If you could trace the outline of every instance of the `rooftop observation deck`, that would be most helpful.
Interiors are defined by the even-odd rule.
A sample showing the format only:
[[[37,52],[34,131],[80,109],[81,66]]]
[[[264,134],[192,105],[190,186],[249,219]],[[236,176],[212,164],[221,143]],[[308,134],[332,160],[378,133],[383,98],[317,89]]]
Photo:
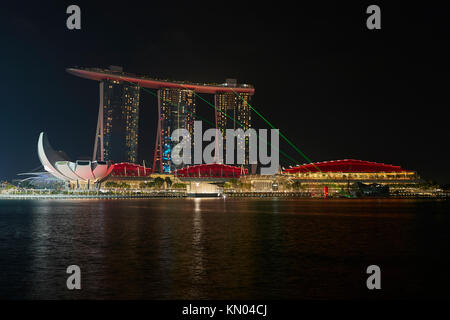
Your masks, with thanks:
[[[254,94],[255,90],[253,86],[248,84],[233,84],[225,83],[221,84],[211,83],[197,83],[178,81],[174,81],[152,78],[142,75],[138,75],[130,73],[126,73],[119,69],[81,68],[75,67],[77,68],[67,68],[66,71],[71,74],[79,77],[97,81],[110,80],[124,81],[134,83],[142,87],[156,89],[165,88],[184,89],[193,90],[198,93],[202,93],[213,94],[227,92],[244,93],[252,95]]]

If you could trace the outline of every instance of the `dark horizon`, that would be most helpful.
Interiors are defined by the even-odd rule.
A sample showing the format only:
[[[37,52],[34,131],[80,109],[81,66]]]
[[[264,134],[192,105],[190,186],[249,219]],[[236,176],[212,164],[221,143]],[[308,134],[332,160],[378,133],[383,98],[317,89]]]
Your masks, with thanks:
[[[106,68],[110,65],[122,66],[125,71],[161,78],[197,82],[222,82],[227,78],[236,78],[239,83],[251,83],[256,89],[251,105],[258,110],[314,162],[351,158],[397,165],[416,171],[425,179],[445,184],[450,182],[450,168],[435,164],[449,159],[447,119],[445,115],[449,50],[444,42],[449,31],[447,11],[430,5],[425,8],[390,4],[379,4],[382,12],[382,30],[369,31],[365,26],[367,6],[373,3],[314,5],[295,7],[228,6],[212,7],[177,6],[169,7],[160,4],[128,6],[79,2],[82,14],[82,30],[67,30],[65,9],[72,3],[64,1],[26,5],[9,4],[2,12],[2,116],[0,122],[0,134],[4,151],[0,160],[0,180],[17,178],[15,174],[29,171],[39,166],[36,148],[39,133],[45,130],[54,149],[63,150],[74,160],[92,155],[98,108],[98,86],[96,82],[78,78],[67,73],[66,68],[76,66]],[[140,126],[139,160],[152,160],[156,126],[156,98],[142,90]],[[211,119],[214,115],[209,105],[197,99],[199,115]],[[301,163],[306,162],[287,144],[280,139],[282,150]],[[254,128],[268,128],[266,124],[253,113]],[[205,99],[213,98],[202,93]]]

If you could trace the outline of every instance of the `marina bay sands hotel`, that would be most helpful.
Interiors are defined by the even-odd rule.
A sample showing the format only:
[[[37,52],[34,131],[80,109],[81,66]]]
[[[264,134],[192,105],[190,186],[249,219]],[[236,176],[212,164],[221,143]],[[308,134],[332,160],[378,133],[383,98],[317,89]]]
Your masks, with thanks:
[[[225,130],[241,128],[245,130],[251,127],[250,97],[256,92],[253,86],[246,84],[237,84],[236,79],[227,79],[225,83],[219,84],[194,83],[174,81],[160,80],[128,73],[124,73],[122,67],[112,66],[107,69],[91,68],[68,68],[67,72],[78,77],[99,81],[99,108],[93,155],[93,160],[138,163],[140,88],[156,89],[158,103],[158,117],[156,139],[152,172],[168,173],[177,169],[171,160],[171,152],[173,145],[171,138],[172,131],[179,128],[187,129],[192,135],[196,111],[196,93],[214,94],[215,118],[215,126],[225,136]],[[236,121],[229,119],[233,117]]]

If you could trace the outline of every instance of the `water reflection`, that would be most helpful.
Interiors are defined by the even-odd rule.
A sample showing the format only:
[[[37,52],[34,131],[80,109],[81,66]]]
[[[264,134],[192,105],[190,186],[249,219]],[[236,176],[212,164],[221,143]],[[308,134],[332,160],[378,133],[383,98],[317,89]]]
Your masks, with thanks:
[[[202,245],[202,220],[201,203],[201,199],[198,198],[193,200],[195,205],[193,217],[192,240],[192,255],[191,278],[192,284],[190,294],[191,299],[197,299],[202,298],[202,291],[204,268],[203,261],[204,249]]]
[[[320,298],[353,298],[370,297],[360,282],[362,269],[375,262],[382,266],[384,282],[391,284],[383,289],[383,297],[420,297],[425,296],[450,297],[445,289],[450,283],[446,270],[450,268],[450,258],[445,254],[450,248],[449,202],[416,201],[342,200],[248,199],[144,199],[140,200],[26,201],[0,201],[0,264],[2,271],[0,278],[0,298],[91,299],[195,299]],[[65,287],[67,276],[65,269],[72,264],[80,265],[82,272],[82,291],[70,292]]]
[[[32,241],[31,246],[33,253],[33,258],[31,261],[31,270],[33,270],[33,281],[30,282],[30,293],[32,297],[37,295],[42,284],[39,279],[52,279],[51,272],[49,265],[50,262],[49,257],[51,257],[49,253],[53,249],[50,238],[54,236],[51,232],[52,224],[48,222],[51,211],[51,206],[48,205],[48,201],[44,201],[43,203],[31,208],[32,210],[32,222],[31,237]]]

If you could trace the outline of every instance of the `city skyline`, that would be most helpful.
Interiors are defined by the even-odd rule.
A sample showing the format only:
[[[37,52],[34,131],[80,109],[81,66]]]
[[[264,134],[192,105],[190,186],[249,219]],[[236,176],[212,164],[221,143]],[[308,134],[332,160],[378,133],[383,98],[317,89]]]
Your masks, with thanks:
[[[0,299],[23,301],[56,300],[111,301],[129,315],[138,300],[150,316],[162,314],[165,318],[228,317],[284,319],[305,313],[304,302],[316,313],[335,308],[319,308],[312,301],[338,303],[346,316],[355,314],[352,301],[394,302],[398,309],[416,311],[402,302],[449,299],[450,235],[450,178],[447,111],[450,46],[445,42],[450,32],[450,11],[441,4],[350,2],[210,2],[206,3],[82,1],[5,2],[0,11],[0,82],[0,238],[1,256]]]
[[[314,161],[354,158],[401,165],[421,173],[424,178],[449,183],[450,173],[447,168],[439,168],[431,163],[447,158],[445,118],[436,116],[444,111],[445,86],[441,76],[448,50],[443,44],[429,40],[427,33],[445,34],[448,27],[442,24],[438,12],[427,9],[421,12],[413,8],[404,9],[391,5],[385,8],[384,27],[377,35],[364,28],[364,6],[349,8],[341,6],[316,7],[312,5],[304,8],[295,20],[293,14],[282,20],[278,9],[263,14],[273,17],[266,26],[254,12],[234,26],[221,27],[226,11],[214,21],[199,11],[197,23],[184,28],[182,17],[169,25],[155,15],[148,28],[139,29],[132,25],[115,26],[105,17],[98,21],[93,19],[100,6],[80,3],[84,14],[83,26],[79,33],[72,32],[52,21],[60,18],[60,7],[48,5],[44,18],[32,15],[33,5],[24,9],[11,7],[8,16],[3,17],[11,26],[2,61],[13,61],[3,69],[9,91],[4,94],[4,114],[1,121],[2,138],[13,135],[13,139],[4,139],[3,144],[14,155],[1,158],[0,179],[14,179],[17,173],[31,170],[39,165],[38,157],[33,156],[35,137],[44,130],[53,137],[54,145],[63,145],[63,137],[58,137],[59,131],[74,142],[67,151],[74,158],[92,157],[92,138],[95,133],[98,105],[98,89],[90,83],[66,74],[64,69],[73,65],[98,66],[121,65],[127,71],[192,82],[220,82],[227,77],[254,84],[258,91],[251,103]],[[141,97],[147,107],[140,111],[140,117],[155,118],[157,107],[153,96],[143,93]],[[116,50],[113,40],[131,32],[136,32],[128,47],[120,51]],[[150,141],[138,151],[147,162],[153,159],[154,141]],[[105,24],[117,31],[109,33],[104,41],[97,38]],[[210,117],[213,112],[202,100],[196,99],[197,107]],[[285,142],[280,148],[300,163],[304,163]],[[139,135],[151,135],[156,129],[156,122],[152,125],[141,129]],[[197,26],[212,24],[218,28],[203,35]],[[237,36],[223,37],[239,30],[249,30],[250,37]],[[156,30],[147,45],[140,41],[148,30]],[[425,18],[414,25],[408,24],[408,14]],[[253,119],[256,127],[268,127],[259,119]],[[63,111],[71,115],[63,120],[57,115]],[[39,81],[22,81],[26,75]],[[112,6],[110,10],[119,13],[121,8]],[[412,29],[408,32],[402,32],[405,24]],[[201,94],[207,100],[214,104],[213,99]],[[319,14],[326,17],[326,21],[318,19]]]

